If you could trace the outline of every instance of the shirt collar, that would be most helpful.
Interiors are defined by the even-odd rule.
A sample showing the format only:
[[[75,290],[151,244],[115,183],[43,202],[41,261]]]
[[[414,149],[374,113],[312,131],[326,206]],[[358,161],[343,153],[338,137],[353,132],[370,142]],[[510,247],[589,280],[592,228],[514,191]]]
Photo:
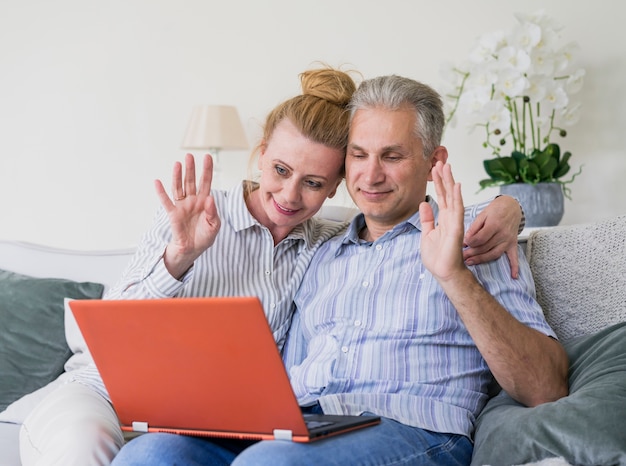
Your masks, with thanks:
[[[337,244],[336,253],[338,255],[342,247],[351,244],[360,244],[365,243],[359,237],[359,233],[366,225],[365,219],[363,214],[359,213],[352,221],[345,233]],[[396,225],[375,241],[381,242],[388,241],[401,234],[409,230],[415,229],[421,232],[422,228],[418,210],[412,216]],[[438,205],[431,196],[427,195],[426,200],[433,210],[434,217],[436,224],[438,216]]]

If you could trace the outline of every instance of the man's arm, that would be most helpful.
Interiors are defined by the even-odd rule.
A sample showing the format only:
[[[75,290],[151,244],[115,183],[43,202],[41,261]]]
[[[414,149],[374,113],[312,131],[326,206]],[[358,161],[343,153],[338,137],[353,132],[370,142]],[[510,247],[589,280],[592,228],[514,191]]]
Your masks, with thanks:
[[[492,296],[486,291],[463,262],[462,249],[464,229],[463,222],[463,203],[459,184],[455,183],[449,166],[438,163],[432,171],[438,199],[439,209],[438,224],[435,228],[432,208],[425,202],[420,207],[420,214],[423,230],[421,249],[424,265],[435,277],[454,306],[494,376],[502,388],[518,401],[528,406],[533,406],[558,399],[568,394],[567,378],[568,368],[567,355],[559,342],[519,322]]]

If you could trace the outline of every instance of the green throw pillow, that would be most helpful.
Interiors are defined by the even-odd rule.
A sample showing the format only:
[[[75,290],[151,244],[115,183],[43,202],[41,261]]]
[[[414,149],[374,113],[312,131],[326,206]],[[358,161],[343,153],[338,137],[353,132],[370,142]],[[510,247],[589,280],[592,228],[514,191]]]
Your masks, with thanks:
[[[478,419],[472,465],[518,465],[560,456],[570,464],[585,465],[609,465],[626,464],[626,321],[609,327],[594,334],[576,338],[564,344],[570,359],[570,395],[559,400],[530,408],[520,405],[503,392],[489,401]]]
[[[65,361],[70,357],[71,352],[67,345],[64,330],[64,298],[85,299],[101,298],[104,288],[101,284],[88,282],[80,283],[62,279],[35,278],[0,269],[0,411],[4,410],[10,403],[52,381],[63,372]]]

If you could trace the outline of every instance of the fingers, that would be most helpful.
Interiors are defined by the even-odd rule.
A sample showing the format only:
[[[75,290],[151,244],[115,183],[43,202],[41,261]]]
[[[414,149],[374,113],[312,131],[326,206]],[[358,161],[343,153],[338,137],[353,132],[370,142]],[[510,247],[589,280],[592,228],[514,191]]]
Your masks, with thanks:
[[[486,247],[476,248],[468,248],[463,251],[463,258],[467,266],[470,266],[488,262],[499,259],[502,254],[506,254],[509,261],[511,272],[511,277],[517,279],[519,275],[519,252],[516,244],[506,249],[505,243],[501,243],[488,250]]]
[[[172,195],[174,200],[182,199],[185,195],[181,177],[182,173],[182,164],[177,161],[174,164],[172,172]]]
[[[188,196],[193,196],[197,194],[209,195],[212,183],[213,163],[211,156],[208,154],[204,156],[203,167],[200,182],[200,188],[196,187],[196,177],[195,160],[193,155],[188,153],[185,157],[184,177],[183,174],[183,168],[180,162],[175,162],[172,173],[172,196],[175,201],[179,201]]]
[[[485,238],[483,233],[486,220],[486,215],[483,210],[477,216],[471,224],[467,230],[464,239],[465,244],[471,247],[486,242],[486,238]]]
[[[165,209],[165,210],[168,211],[175,206],[169,197],[161,181],[159,180],[155,180],[154,183],[156,193],[159,200],[162,205]]]
[[[506,249],[506,245],[502,242],[495,238],[491,238],[488,240],[483,242],[471,244],[464,250],[464,257],[467,259],[477,256],[483,255],[494,249],[498,248],[499,255],[503,254]]]
[[[434,185],[437,198],[437,202],[441,208],[445,208],[447,204],[446,191],[442,174],[442,162],[438,162],[431,168],[431,174]]]
[[[434,230],[434,216],[432,208],[427,202],[421,202],[419,208],[420,220],[423,234],[427,235],[430,231]]]
[[[471,224],[466,233],[464,239],[465,244],[471,248],[479,250],[488,249],[491,245],[499,242],[503,242],[499,231],[493,231],[487,227],[484,223],[480,222],[478,218]],[[486,244],[488,247],[484,248]]]
[[[198,194],[208,196],[210,193],[212,183],[213,169],[213,162],[212,158],[209,154],[205,154],[203,161],[203,167],[199,183]]]
[[[196,184],[195,161],[193,155],[188,153],[185,157],[185,167],[184,188],[185,190],[183,196],[192,195],[196,195]]]
[[[476,250],[471,250],[466,249],[464,252],[464,260],[467,265],[475,265],[492,261],[497,259],[505,252],[501,244],[497,246],[484,252],[480,252]]]
[[[450,194],[450,201],[454,207],[455,211],[460,215],[462,223],[464,212],[464,205],[463,201],[461,188],[461,184],[455,181],[449,164],[446,164],[444,174],[444,179],[447,178],[448,180],[447,184],[451,187],[449,188]]]
[[[519,250],[516,244],[512,246],[505,252],[509,260],[511,271],[511,278],[517,279],[519,275]]]
[[[450,164],[439,161],[432,168],[431,176],[434,183],[437,197],[437,201],[441,209],[450,208],[457,210],[460,208],[463,209],[463,203],[460,184],[455,182]]]

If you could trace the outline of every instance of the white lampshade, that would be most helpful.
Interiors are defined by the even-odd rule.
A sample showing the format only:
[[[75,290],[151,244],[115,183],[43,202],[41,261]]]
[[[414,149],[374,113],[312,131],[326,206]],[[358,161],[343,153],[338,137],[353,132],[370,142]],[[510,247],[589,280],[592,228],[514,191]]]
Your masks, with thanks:
[[[194,106],[182,144],[182,149],[211,150],[215,151],[245,149],[249,147],[237,110],[234,106],[216,105]]]

